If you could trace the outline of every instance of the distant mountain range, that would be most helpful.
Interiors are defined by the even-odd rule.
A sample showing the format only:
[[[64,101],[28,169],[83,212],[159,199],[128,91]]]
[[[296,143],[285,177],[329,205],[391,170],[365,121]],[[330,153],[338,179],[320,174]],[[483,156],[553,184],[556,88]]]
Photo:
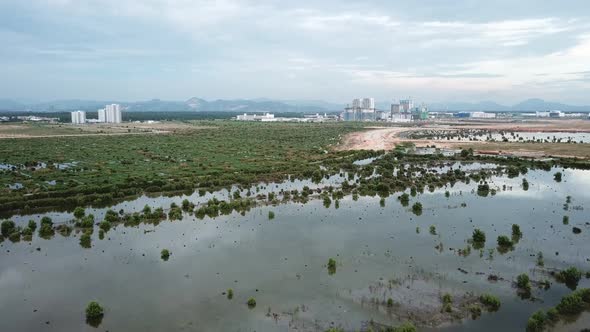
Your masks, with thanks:
[[[200,112],[214,112],[218,111],[237,112],[241,112],[316,113],[332,112],[342,110],[344,106],[321,101],[300,101],[290,100],[284,101],[265,99],[245,100],[247,99],[225,100],[217,100],[209,101],[194,97],[184,101],[167,101],[156,99],[145,101],[130,102],[108,101],[74,100],[59,100],[47,102],[29,103],[25,103],[7,99],[0,99],[0,111],[18,111],[51,112],[80,110],[95,111],[100,108],[104,108],[105,104],[117,103],[122,105],[126,111],[161,112],[173,111]]]
[[[566,112],[590,112],[590,106],[576,106],[542,100],[543,99],[528,99],[512,106],[505,106],[492,101],[484,101],[477,103],[464,103],[460,102],[450,103],[433,103],[428,105],[430,110],[437,111],[480,111],[503,112],[529,112],[555,110],[560,110]]]
[[[18,111],[53,112],[79,110],[95,111],[107,104],[116,103],[121,104],[127,111],[160,112],[175,111],[198,112],[216,112],[221,111],[234,112],[318,113],[342,111],[346,104],[331,103],[319,100],[277,100],[261,98],[252,99],[215,100],[209,101],[200,98],[194,97],[184,101],[167,101],[156,99],[146,101],[128,102],[81,100],[59,100],[47,102],[21,102],[9,99],[0,99],[0,111]],[[528,112],[554,110],[559,110],[567,112],[590,112],[590,106],[575,106],[554,102],[545,101],[541,99],[529,99],[512,106],[505,106],[492,101],[484,101],[477,103],[452,102],[444,103],[431,103],[426,105],[433,111],[482,111],[505,112]],[[389,102],[377,102],[378,109],[389,110]]]

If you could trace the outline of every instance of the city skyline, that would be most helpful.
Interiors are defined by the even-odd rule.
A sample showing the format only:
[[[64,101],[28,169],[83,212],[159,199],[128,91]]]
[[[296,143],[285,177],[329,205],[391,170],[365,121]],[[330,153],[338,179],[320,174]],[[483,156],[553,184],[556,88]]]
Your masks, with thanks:
[[[0,3],[0,39],[3,45],[0,55],[0,75],[5,78],[0,84],[1,98],[52,100],[69,99],[117,100],[123,101],[152,99],[181,100],[196,95],[209,99],[229,99],[265,97],[273,99],[317,99],[345,103],[353,96],[372,96],[377,100],[389,100],[406,96],[418,96],[427,102],[442,101],[474,102],[491,99],[501,104],[512,104],[527,98],[539,98],[579,105],[590,104],[590,42],[589,5],[583,1],[544,3],[533,1],[485,3],[465,0],[445,4],[436,1],[387,3],[383,1],[356,2],[328,1],[321,4],[305,1],[294,4],[272,1],[249,2],[245,1],[86,1],[50,0],[26,2],[8,1]]]

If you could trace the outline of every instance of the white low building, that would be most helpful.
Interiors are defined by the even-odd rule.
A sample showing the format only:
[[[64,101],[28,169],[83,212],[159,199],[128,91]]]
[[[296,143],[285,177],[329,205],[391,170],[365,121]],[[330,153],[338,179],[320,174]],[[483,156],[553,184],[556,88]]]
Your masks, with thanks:
[[[470,118],[496,118],[496,114],[495,113],[479,112],[471,112]]]
[[[246,113],[242,114],[244,115],[238,115],[235,120],[242,121],[261,121],[266,122],[271,121],[275,121],[275,119],[274,114],[269,113],[259,114],[252,114],[250,115]]]

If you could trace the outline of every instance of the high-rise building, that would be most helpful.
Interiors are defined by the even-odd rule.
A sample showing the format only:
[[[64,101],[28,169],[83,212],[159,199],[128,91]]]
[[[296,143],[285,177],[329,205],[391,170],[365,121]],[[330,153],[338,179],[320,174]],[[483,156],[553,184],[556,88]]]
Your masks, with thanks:
[[[361,108],[367,110],[374,110],[375,108],[375,103],[374,98],[363,98],[361,102]]]
[[[403,113],[411,113],[411,112],[414,107],[413,101],[410,99],[406,99],[404,100],[400,100],[400,108]]]
[[[361,99],[356,98],[358,99],[353,99],[352,104],[352,108],[361,108]]]
[[[72,124],[85,124],[86,122],[86,112],[84,111],[73,111],[75,112],[71,112],[71,120]]]
[[[375,102],[373,98],[365,98],[359,99],[357,98],[352,100],[352,106],[347,106],[344,111],[342,115],[345,121],[373,121],[377,120],[377,113],[375,107]]]
[[[98,122],[102,122],[102,123],[106,122],[106,113],[105,109],[99,109],[98,112]]]
[[[104,122],[109,123],[121,123],[122,121],[121,106],[118,104],[109,104],[111,105],[106,105],[105,110]],[[99,117],[100,119],[100,114]]]

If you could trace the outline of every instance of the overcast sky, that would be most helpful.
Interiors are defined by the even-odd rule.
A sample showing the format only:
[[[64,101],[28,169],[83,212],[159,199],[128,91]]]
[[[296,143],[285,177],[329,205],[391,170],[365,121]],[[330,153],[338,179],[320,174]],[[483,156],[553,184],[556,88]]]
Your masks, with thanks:
[[[0,97],[46,100],[72,98],[107,100],[134,100],[157,98],[180,101],[195,96],[207,99],[233,98],[320,99],[344,103],[355,97],[370,96],[382,101],[411,96],[418,101],[470,101],[491,100],[509,104],[533,97],[575,104],[590,104],[590,1],[480,0],[365,1],[323,0],[273,1],[123,0],[0,0]]]

